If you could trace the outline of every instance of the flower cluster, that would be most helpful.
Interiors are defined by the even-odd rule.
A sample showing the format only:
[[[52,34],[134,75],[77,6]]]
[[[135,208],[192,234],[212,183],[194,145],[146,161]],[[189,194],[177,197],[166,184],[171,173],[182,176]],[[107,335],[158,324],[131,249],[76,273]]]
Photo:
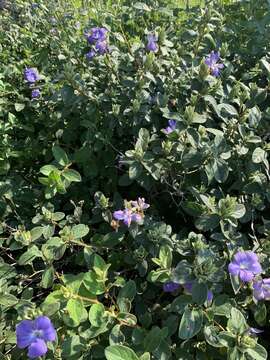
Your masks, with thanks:
[[[220,54],[221,53],[212,51],[207,57],[205,60],[205,63],[208,67],[212,76],[218,77],[220,73],[220,68],[221,70],[224,66],[224,64],[218,62],[220,59]]]
[[[228,267],[229,273],[234,276],[238,276],[241,281],[245,283],[253,282],[253,295],[256,300],[270,300],[270,278],[260,279],[256,279],[256,276],[262,274],[262,268],[259,262],[258,256],[254,252],[250,251],[238,251],[234,256]]]
[[[145,210],[151,206],[145,202],[145,199],[139,197],[138,200],[134,201],[127,202],[124,210],[120,210],[114,211],[113,215],[114,219],[118,220],[119,221],[123,221],[124,224],[129,227],[130,226],[132,222],[138,223],[139,222],[143,219],[144,215],[144,210]]]
[[[98,54],[103,55],[108,51],[107,35],[108,31],[106,28],[102,27],[95,27],[90,30],[90,33],[87,33],[86,36],[87,40],[90,45],[92,45],[92,49],[86,54],[86,59],[90,60]]]
[[[158,46],[157,42],[158,40],[157,36],[153,34],[149,34],[147,37],[147,42],[148,40],[146,47],[146,49],[150,52],[157,52],[158,50]]]
[[[24,78],[28,83],[31,88],[34,86],[35,86],[36,82],[40,80],[40,76],[36,68],[26,68],[24,72]],[[31,95],[32,99],[36,99],[40,97],[41,93],[39,89],[38,88],[34,88],[31,93]]]
[[[47,353],[47,342],[51,342],[56,340],[56,332],[53,325],[48,317],[44,316],[40,316],[33,320],[24,320],[19,323],[16,327],[17,346],[21,349],[28,348],[28,357],[31,359],[36,358],[42,356]]]

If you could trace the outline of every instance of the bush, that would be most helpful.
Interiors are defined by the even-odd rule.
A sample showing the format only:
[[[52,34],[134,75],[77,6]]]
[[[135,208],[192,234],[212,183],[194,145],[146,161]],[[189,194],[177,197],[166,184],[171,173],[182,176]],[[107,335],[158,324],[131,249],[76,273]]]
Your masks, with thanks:
[[[270,71],[269,48],[269,5],[267,1],[243,1],[225,5],[216,1],[204,8],[194,7],[186,11],[167,0],[137,2],[129,1],[84,3],[80,6],[46,0],[35,3],[17,0],[0,4],[0,88],[1,140],[0,173],[0,215],[2,219],[0,230],[0,354],[3,359],[33,358],[43,354],[48,359],[167,360],[267,359],[270,290],[269,279],[270,230],[269,143],[269,89]]]

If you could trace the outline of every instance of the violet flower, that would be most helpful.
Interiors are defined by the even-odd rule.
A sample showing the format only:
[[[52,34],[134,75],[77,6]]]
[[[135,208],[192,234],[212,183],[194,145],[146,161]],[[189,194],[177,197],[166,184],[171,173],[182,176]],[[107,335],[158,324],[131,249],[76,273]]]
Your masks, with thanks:
[[[102,41],[106,40],[106,35],[108,31],[106,28],[102,27],[95,27],[90,30],[90,34],[91,35],[87,34],[87,41],[91,44],[93,44],[97,42],[98,41]]]
[[[113,213],[113,217],[117,220],[119,220],[123,221],[124,224],[129,227],[131,224],[131,222],[138,222],[142,220],[142,216],[140,214],[136,213],[135,213],[130,209],[127,208],[123,210],[118,210]]]
[[[258,280],[253,282],[253,294],[255,299],[260,300],[270,300],[270,278],[265,278],[267,279]]]
[[[150,207],[150,205],[146,203],[145,204],[145,199],[139,197],[137,201],[131,201],[132,206],[138,210],[138,211],[142,212],[148,208]]]
[[[147,41],[146,49],[151,52],[157,52],[158,50],[158,45],[157,43],[158,39],[156,35],[150,34],[147,37],[148,43]]]
[[[163,284],[163,291],[166,292],[173,292],[179,289],[180,285],[180,284],[173,282],[167,282]]]
[[[248,332],[248,334],[252,336],[252,335],[255,336],[253,335],[257,336],[259,334],[264,332],[264,330],[261,330],[256,328],[250,327],[247,332]]]
[[[95,50],[91,49],[88,53],[85,54],[87,55],[85,55],[87,59],[88,60],[92,60],[96,55],[96,54]]]
[[[262,273],[262,269],[257,256],[254,252],[250,251],[238,251],[234,256],[228,267],[229,273],[234,276],[239,276],[240,279],[244,282],[249,282],[253,279],[255,275]]]
[[[31,94],[31,98],[34,99],[36,99],[40,97],[41,93],[39,89],[33,89]]]
[[[99,54],[104,55],[108,50],[108,45],[106,41],[107,40],[102,40],[104,41],[97,41],[95,47],[96,50]]]
[[[207,65],[209,69],[211,74],[216,77],[218,77],[220,73],[220,68],[221,70],[224,66],[224,64],[218,62],[220,59],[220,54],[221,53],[212,51],[207,57],[205,60],[205,64]]]
[[[174,120],[169,120],[168,122],[168,126],[164,129],[162,130],[167,134],[169,134],[173,132],[176,128],[176,121]]]
[[[19,323],[16,327],[17,346],[21,349],[28,348],[28,357],[31,359],[36,358],[42,356],[47,353],[48,349],[46,343],[51,342],[56,340],[56,332],[53,325],[48,317],[44,316],[40,316],[33,320],[24,320]]]
[[[33,84],[40,79],[40,77],[36,68],[26,68],[24,71],[24,77],[27,82],[28,80],[28,83]]]

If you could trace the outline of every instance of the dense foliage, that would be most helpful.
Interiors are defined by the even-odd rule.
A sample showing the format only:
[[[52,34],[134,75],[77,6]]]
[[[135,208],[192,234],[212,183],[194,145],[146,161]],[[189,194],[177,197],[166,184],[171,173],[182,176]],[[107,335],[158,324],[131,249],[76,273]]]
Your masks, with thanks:
[[[0,218],[0,359],[28,359],[43,354],[45,359],[176,360],[265,360],[269,351],[270,249],[270,185],[269,150],[270,119],[269,94],[270,83],[269,0],[241,1],[225,5],[213,0],[206,8],[193,7],[186,11],[176,6],[176,1],[152,0],[137,2],[131,0],[107,1],[82,1],[82,6],[74,7],[68,1],[0,1]]]

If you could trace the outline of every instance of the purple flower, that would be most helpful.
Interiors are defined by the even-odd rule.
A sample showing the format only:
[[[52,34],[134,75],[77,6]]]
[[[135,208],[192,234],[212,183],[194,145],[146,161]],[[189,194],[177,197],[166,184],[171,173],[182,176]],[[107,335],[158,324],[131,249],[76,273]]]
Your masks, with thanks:
[[[94,51],[93,49],[89,51],[86,55],[87,60],[92,60],[96,55],[95,49]]]
[[[131,201],[132,206],[142,212],[151,206],[149,204],[145,203],[145,199],[139,197],[137,201]]]
[[[174,120],[169,120],[168,122],[168,126],[164,129],[162,130],[167,134],[169,134],[173,132],[176,128],[176,121]]]
[[[220,54],[221,53],[212,51],[207,57],[205,60],[205,64],[207,65],[210,70],[211,74],[216,77],[219,76],[220,70],[221,69],[224,67],[224,64],[218,62],[220,59]]]
[[[34,99],[39,98],[41,94],[40,90],[38,89],[33,89],[31,94],[31,98]]]
[[[180,284],[173,282],[167,282],[163,284],[163,291],[166,292],[173,292],[179,289],[180,285]]]
[[[34,83],[40,79],[40,77],[36,68],[26,68],[24,72],[24,77],[27,82],[28,80],[28,82],[33,84]]]
[[[108,45],[106,41],[107,40],[102,40],[104,41],[97,41],[95,47],[96,50],[99,54],[104,55],[108,50]]]
[[[108,31],[106,28],[101,27],[95,27],[91,29],[90,34],[91,35],[87,34],[86,36],[89,43],[92,44],[96,43],[98,41],[102,41],[106,40],[106,35]]]
[[[127,208],[123,210],[114,211],[113,216],[116,220],[122,220],[125,225],[129,227],[132,221],[134,222],[138,222],[142,219],[141,215],[133,212],[132,211],[132,210]]]
[[[265,331],[256,328],[250,327],[247,332],[248,332],[248,334],[252,336],[252,335],[256,335],[255,336],[259,334],[264,332]]]
[[[253,294],[256,300],[270,300],[270,278],[268,278],[266,279],[258,280],[253,282]]]
[[[244,282],[249,282],[253,279],[255,275],[262,273],[262,269],[257,256],[254,252],[250,251],[238,251],[234,256],[228,267],[229,273],[234,276],[239,276],[240,279]]]
[[[147,37],[148,43],[147,41],[146,49],[151,52],[156,52],[158,51],[158,47],[157,43],[158,39],[155,35],[151,34],[150,33]]]
[[[44,316],[40,316],[33,320],[24,320],[19,323],[16,327],[17,346],[21,349],[28,348],[28,356],[30,359],[42,356],[48,351],[46,343],[56,340],[56,332],[53,325],[48,317]]]

